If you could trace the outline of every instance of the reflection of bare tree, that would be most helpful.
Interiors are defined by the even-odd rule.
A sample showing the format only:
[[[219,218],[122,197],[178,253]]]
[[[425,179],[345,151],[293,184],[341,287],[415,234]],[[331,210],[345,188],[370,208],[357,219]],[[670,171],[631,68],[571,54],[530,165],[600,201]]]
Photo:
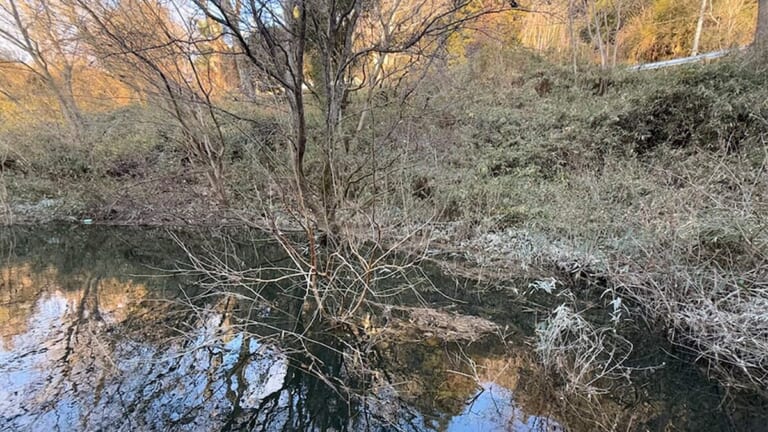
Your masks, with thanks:
[[[76,305],[73,319],[66,329],[64,353],[60,361],[68,369],[70,365],[69,357],[76,348],[77,341],[83,326],[96,325],[103,321],[98,306],[98,297],[99,278],[88,278],[85,283],[80,300]]]
[[[222,430],[374,430],[391,427],[401,430],[432,430],[434,417],[443,419],[442,426],[463,413],[465,402],[479,390],[474,381],[445,371],[449,369],[468,374],[464,364],[451,360],[456,344],[403,329],[415,315],[406,316],[403,308],[390,312],[384,321],[385,305],[361,309],[362,317],[354,315],[342,320],[321,320],[304,306],[303,286],[290,279],[276,280],[282,273],[265,269],[280,267],[280,258],[262,249],[259,256],[239,254],[239,263],[233,256],[217,255],[217,261],[262,270],[258,273],[222,274],[230,284],[224,289],[210,274],[198,275],[197,284],[189,284],[189,276],[156,279],[116,277],[109,268],[124,269],[123,260],[109,265],[91,262],[93,270],[14,263],[14,271],[1,270],[14,284],[25,283],[24,301],[9,305],[23,324],[12,328],[0,320],[0,331],[9,342],[0,347],[0,430],[154,430],[189,431]],[[172,279],[184,289],[158,302],[156,289]],[[62,247],[73,256],[62,262],[83,262],[81,249]],[[403,287],[379,285],[377,292],[402,293]],[[428,330],[434,334],[453,327],[439,323]],[[255,274],[271,283],[249,283]],[[119,254],[133,260],[137,254]],[[437,315],[422,315],[435,322]],[[418,383],[411,387],[403,385],[407,381]],[[509,406],[509,397],[499,403]],[[180,295],[182,302],[170,301]],[[402,346],[397,341],[410,340]]]
[[[335,274],[333,283],[323,287],[325,310],[343,313],[323,316],[307,306],[306,285],[280,246],[227,239],[198,256],[196,268],[206,270],[183,274],[161,273],[164,278],[128,277],[149,271],[134,262],[151,262],[153,267],[166,268],[180,256],[155,240],[145,249],[146,237],[116,242],[96,231],[94,240],[78,231],[75,238],[48,234],[26,248],[35,252],[0,263],[0,430],[169,431],[248,430],[278,431],[371,430],[389,429],[411,431],[476,430],[559,430],[547,414],[555,410],[575,430],[589,430],[589,425],[631,421],[634,425],[652,425],[663,410],[682,418],[689,412],[687,399],[657,406],[644,400],[659,400],[659,396],[621,394],[601,405],[601,412],[587,411],[576,399],[556,402],[557,386],[534,366],[527,347],[506,348],[498,339],[481,339],[476,336],[500,331],[488,320],[461,314],[459,308],[435,310],[414,287],[421,278],[401,267],[349,265],[350,272]],[[451,281],[430,277],[448,296],[459,297],[465,289],[444,289]],[[439,301],[449,304],[435,289],[427,291]],[[20,235],[20,245],[30,241]]]
[[[21,392],[0,409],[6,415],[11,405],[27,407],[27,411],[17,412],[3,425],[17,430],[99,430],[336,430],[359,430],[395,425],[404,430],[423,430],[424,418],[419,409],[401,397],[382,371],[360,370],[360,360],[348,353],[362,351],[361,345],[352,350],[335,335],[311,332],[279,313],[265,311],[226,296],[197,305],[195,309],[178,310],[175,305],[150,303],[153,315],[139,307],[123,321],[113,321],[109,302],[120,293],[110,288],[109,278],[84,278],[84,288],[76,294],[53,293],[33,308],[30,331],[35,332],[34,322],[57,325],[50,337],[42,342],[47,349],[17,360],[17,367],[35,371],[24,386],[34,391]],[[149,343],[142,341],[146,327],[174,327],[179,336]],[[296,310],[301,298],[272,302],[278,310]],[[432,346],[425,355],[440,359],[444,347]],[[415,368],[411,376],[436,386],[438,381],[417,377],[424,372]],[[456,401],[467,399],[475,389],[470,386],[465,393],[456,392]],[[41,321],[37,318],[53,311],[57,320]],[[437,360],[425,363],[442,371],[447,367]],[[382,367],[393,363],[381,360]]]

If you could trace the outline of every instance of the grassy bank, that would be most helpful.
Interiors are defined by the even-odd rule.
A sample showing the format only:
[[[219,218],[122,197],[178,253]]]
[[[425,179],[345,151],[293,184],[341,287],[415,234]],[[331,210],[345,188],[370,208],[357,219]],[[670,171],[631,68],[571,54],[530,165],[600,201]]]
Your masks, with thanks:
[[[714,64],[645,73],[617,73],[607,78],[577,79],[546,64],[532,65],[524,72],[514,72],[515,57],[493,60],[486,69],[469,66],[452,83],[435,90],[445,109],[440,115],[457,120],[450,129],[436,128],[430,134],[440,136],[434,164],[423,166],[433,190],[433,202],[443,209],[443,218],[454,223],[448,240],[461,245],[481,264],[513,271],[521,265],[554,275],[557,292],[596,287],[588,297],[614,313],[616,301],[634,301],[634,320],[646,320],[667,330],[670,339],[707,366],[712,376],[733,387],[766,393],[768,327],[764,321],[768,305],[768,148],[765,144],[768,113],[765,71],[760,65],[737,59]],[[558,342],[566,348],[579,331]],[[552,326],[565,315],[552,313]],[[584,298],[583,291],[568,294]],[[569,323],[580,323],[570,315]],[[578,307],[563,299],[571,309]]]
[[[0,132],[0,159],[3,169],[3,184],[6,192],[4,221],[15,223],[30,223],[54,220],[78,221],[88,219],[103,223],[188,225],[221,223],[231,212],[216,203],[204,176],[204,170],[191,161],[179,128],[170,114],[152,105],[132,105],[106,113],[90,114],[85,117],[86,126],[80,143],[68,138],[68,132],[53,120],[7,126]],[[233,119],[226,126],[230,133],[227,152],[224,156],[229,192],[238,198],[233,208],[252,211],[251,199],[242,199],[241,193],[262,186],[252,158],[273,133],[267,120],[260,120],[257,114],[246,130]]]
[[[552,291],[594,287],[590,293],[572,292],[572,298],[589,298],[607,308],[618,299],[634,305],[632,319],[648,321],[667,330],[671,340],[693,353],[720,381],[737,388],[761,392],[768,388],[768,201],[768,152],[764,140],[768,130],[768,78],[763,67],[738,58],[712,64],[650,72],[574,73],[524,53],[487,50],[479,53],[467,63],[433,73],[405,104],[382,102],[371,124],[364,129],[358,149],[375,148],[384,165],[377,183],[350,194],[356,201],[378,196],[381,221],[403,231],[430,220],[434,241],[499,274],[526,273],[532,279],[550,277]],[[255,121],[227,120],[223,128],[228,145],[225,161],[230,207],[216,206],[201,172],[189,163],[178,132],[165,114],[149,106],[135,106],[88,117],[86,139],[75,147],[53,123],[5,126],[0,137],[3,172],[0,193],[6,221],[22,222],[55,219],[88,219],[116,223],[221,223],[234,213],[259,214],[264,207],[279,207],[279,173],[267,176],[269,150],[280,145],[280,119],[241,104],[230,109]],[[580,323],[581,303],[569,301],[569,312],[560,309],[561,322]],[[309,177],[323,175],[316,155],[310,154],[307,165]],[[546,340],[568,345],[569,341],[551,333]],[[367,155],[351,153],[350,160]]]

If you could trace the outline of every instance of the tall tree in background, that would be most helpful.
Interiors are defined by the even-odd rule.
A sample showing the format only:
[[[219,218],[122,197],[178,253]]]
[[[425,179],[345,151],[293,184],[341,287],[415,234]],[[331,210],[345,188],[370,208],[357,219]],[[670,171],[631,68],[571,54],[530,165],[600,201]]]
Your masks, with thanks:
[[[695,33],[691,55],[694,56],[699,53],[699,47],[705,19],[706,11],[708,0],[702,0]]]
[[[768,0],[758,0],[757,24],[754,43],[762,52],[768,47]]]
[[[623,15],[625,6],[623,0],[616,0],[606,1],[582,0],[580,5],[585,14],[586,21],[585,25],[586,35],[592,43],[599,54],[601,69],[605,70],[616,66],[619,47],[619,40],[618,36],[625,19]],[[570,14],[574,8],[569,8]]]

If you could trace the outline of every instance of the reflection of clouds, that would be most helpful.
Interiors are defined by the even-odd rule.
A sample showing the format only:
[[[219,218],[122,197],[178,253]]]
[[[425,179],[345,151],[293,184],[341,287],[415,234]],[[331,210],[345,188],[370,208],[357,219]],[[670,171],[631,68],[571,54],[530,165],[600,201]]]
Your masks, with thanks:
[[[56,291],[41,299],[37,303],[34,314],[30,317],[28,330],[24,333],[14,338],[15,341],[33,339],[37,340],[41,342],[49,338],[48,332],[53,331],[57,328],[67,312],[73,310],[74,306],[74,299],[65,297],[61,291]]]
[[[0,411],[5,419],[15,417],[13,425],[15,429],[54,430],[57,420],[50,419],[74,417],[72,408],[63,401],[57,401],[54,397],[56,392],[50,389],[49,384],[61,380],[53,374],[55,359],[61,355],[61,346],[67,313],[72,311],[70,303],[63,293],[57,291],[45,295],[34,303],[34,307],[28,307],[30,315],[25,324],[23,333],[13,335],[0,353]],[[38,415],[29,415],[35,405],[48,405],[51,412]],[[18,331],[19,327],[14,326],[10,329],[3,327],[4,334],[8,335]]]
[[[0,409],[4,412],[9,409],[18,415],[22,407],[18,402],[20,398],[27,396],[30,391],[39,390],[45,385],[37,378],[47,367],[44,360],[50,356],[51,341],[59,338],[60,325],[68,307],[67,300],[58,293],[54,293],[49,296],[38,301],[34,309],[35,313],[30,317],[26,332],[13,337],[0,351]]]
[[[187,347],[181,342],[162,349],[143,345],[133,346],[121,352],[118,358],[133,358],[133,362],[123,362],[122,380],[112,383],[105,393],[117,393],[118,389],[125,395],[123,401],[136,412],[127,419],[133,425],[154,430],[187,430],[192,431],[217,429],[226,421],[230,412],[239,400],[258,402],[270,388],[278,390],[282,387],[288,363],[279,352],[261,345],[255,340],[239,332],[226,342],[215,337],[222,330],[214,326],[205,326],[191,335],[197,343]],[[107,400],[103,402],[105,410],[109,408],[111,401]]]
[[[263,357],[263,361],[254,362],[250,362],[245,366],[242,379],[247,388],[240,400],[240,405],[244,408],[257,408],[260,402],[271,394],[278,391],[283,387],[285,379],[288,373],[288,363],[282,354],[273,351],[268,349],[261,351],[256,340],[251,339],[250,353],[260,352]]]
[[[30,314],[42,292],[49,287],[51,275],[56,271],[50,268],[35,272],[29,264],[10,265],[0,268],[0,338],[5,346],[13,346],[12,336],[25,332]]]
[[[33,320],[60,319],[55,315],[61,311],[45,309],[58,306],[37,304],[40,300],[49,298],[64,299],[71,311],[79,310],[86,319],[95,314],[107,324],[116,324],[126,320],[139,299],[145,298],[148,291],[146,285],[130,281],[122,281],[115,278],[95,279],[87,275],[63,276],[53,266],[35,271],[29,263],[0,267],[0,348],[5,349],[12,349],[17,335],[32,334],[45,338],[36,334],[46,327],[38,325],[34,330],[27,327],[34,324]],[[96,284],[89,287],[92,282]]]

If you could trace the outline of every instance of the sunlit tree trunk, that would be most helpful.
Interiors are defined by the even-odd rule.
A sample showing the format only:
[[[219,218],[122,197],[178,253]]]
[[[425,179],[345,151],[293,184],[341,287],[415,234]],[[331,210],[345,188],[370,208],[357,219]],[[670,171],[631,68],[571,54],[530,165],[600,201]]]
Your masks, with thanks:
[[[61,81],[60,85],[53,84],[50,87],[56,95],[64,118],[71,129],[73,134],[77,141],[82,141],[82,131],[84,127],[81,111],[75,99],[73,88],[74,73],[72,65],[67,64],[62,68],[61,75]],[[53,82],[53,77],[50,78]]]
[[[754,42],[757,49],[764,52],[768,46],[768,0],[758,0],[757,27]]]
[[[707,2],[709,0],[702,0],[695,33],[691,55],[694,56],[699,53],[699,48],[705,17]]]
[[[574,74],[574,78],[578,76],[578,41],[576,37],[575,24],[575,17],[576,13],[575,8],[575,0],[569,0],[568,11],[568,26],[569,42],[571,50],[571,55],[572,69]]]

